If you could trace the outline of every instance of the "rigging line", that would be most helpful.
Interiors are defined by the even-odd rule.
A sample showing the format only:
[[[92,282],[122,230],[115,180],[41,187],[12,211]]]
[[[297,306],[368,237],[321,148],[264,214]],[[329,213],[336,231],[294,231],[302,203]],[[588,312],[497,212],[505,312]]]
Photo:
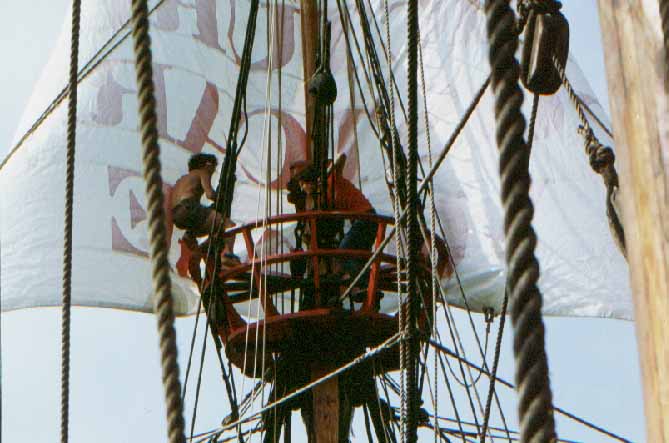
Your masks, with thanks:
[[[602,120],[591,108],[582,98],[580,95],[576,94],[576,97],[580,104],[588,113],[595,121],[602,130],[612,139],[615,139],[612,131]]]
[[[461,381],[452,368],[450,361],[446,360],[449,371],[457,383],[464,388],[469,388],[473,387],[475,388],[482,376],[480,373],[476,379],[470,376],[471,382],[468,382],[464,373]],[[460,338],[456,323],[452,315],[447,322],[447,326],[456,331],[455,335],[451,334],[451,338],[456,352],[466,354],[464,347]],[[484,344],[484,357],[481,361],[487,361],[487,355],[489,334],[486,333]],[[460,349],[457,349],[459,345]]]
[[[457,327],[449,304],[447,303],[445,293],[443,287],[438,285],[440,298],[445,307],[444,314],[448,323],[452,317],[453,326],[449,324],[449,328],[453,328],[464,354],[464,348],[462,345]],[[457,282],[466,307],[469,308],[468,304],[460,278],[459,273],[457,269],[450,253],[450,248],[446,235],[440,223],[440,226],[450,261],[453,267]],[[467,313],[471,324],[478,347],[482,357],[483,366],[487,369],[486,359],[486,355],[481,346],[480,339],[473,323],[473,319],[471,316],[471,309],[467,309]],[[495,391],[495,401],[499,410],[502,421],[505,427],[507,426],[505,416],[501,405],[501,401]],[[457,346],[454,341],[454,343],[457,352]],[[448,365],[450,369],[450,364],[447,359]],[[473,378],[470,373],[470,379],[474,379]]]
[[[360,20],[365,40],[365,47],[368,54],[368,58],[372,67],[377,88],[378,88],[382,106],[387,108],[388,104],[388,95],[385,80],[383,76],[379,58],[375,48],[374,38],[371,32],[369,22],[366,13],[366,9],[361,0],[356,0],[356,4],[357,8],[360,12]],[[398,86],[395,81],[390,55],[386,55],[386,59],[390,73],[389,75],[391,84],[390,91],[397,90],[400,107],[402,111],[405,122],[408,122],[406,113]],[[386,49],[383,44],[383,40],[375,17],[373,17],[374,24],[376,28],[382,46],[385,54]],[[420,157],[418,157],[418,164],[421,174],[425,175],[425,171]],[[391,129],[393,136],[397,135],[397,128],[393,120]],[[370,10],[374,10],[373,9],[370,3]]]
[[[477,342],[478,347],[483,359],[483,363],[485,368],[485,352],[483,352],[478,334],[474,325],[470,307],[468,303],[467,299],[458,270],[453,258],[447,236],[439,217],[437,217],[437,221],[446,246],[448,258],[453,269],[460,292],[460,294],[463,299],[472,329]],[[447,302],[443,287],[439,285],[439,293],[444,306],[450,311],[450,307]],[[501,418],[506,427],[506,422],[501,403],[496,393],[495,394],[495,400],[500,412]],[[480,90],[476,100],[479,101],[490,81],[490,77],[488,77],[485,84]],[[433,173],[431,172],[425,180],[431,180],[431,176]],[[453,322],[458,337],[459,337],[459,333]],[[462,128],[455,128],[459,132]],[[445,311],[446,317],[448,315]],[[448,366],[450,367],[450,362]]]
[[[356,51],[358,55],[363,66],[363,72],[365,75],[366,83],[372,97],[374,97],[374,102],[377,103],[376,96],[373,86],[372,78],[370,76],[369,72],[371,69],[373,77],[373,67],[367,65],[373,65],[373,62],[366,51],[364,55],[359,42],[357,32],[352,32],[353,39],[356,47]],[[346,13],[347,20],[351,27],[354,27],[349,8],[345,5],[344,9]],[[364,44],[367,45],[366,39]],[[339,4],[341,0],[338,0],[338,4]],[[365,37],[363,34],[363,40]],[[341,8],[340,13],[341,15]],[[361,23],[362,26],[362,20]]]
[[[407,406],[402,418],[406,421],[406,436],[401,439],[406,443],[417,443],[418,412],[420,404],[417,375],[417,364],[419,359],[420,345],[417,323],[420,312],[420,301],[417,294],[418,290],[417,262],[420,245],[419,244],[417,167],[418,161],[418,68],[417,64],[418,32],[418,7],[417,0],[408,0],[407,9],[408,59],[408,136],[409,140],[407,166],[407,202],[409,206],[407,222],[409,254],[407,265],[407,277],[408,283],[407,294],[408,310],[406,332],[409,336],[400,343],[408,354],[408,360],[406,365],[407,379]]]
[[[589,158],[591,168],[602,177],[607,192],[606,199],[606,211],[612,236],[622,254],[626,259],[626,247],[623,224],[615,207],[613,201],[619,187],[619,180],[615,165],[615,155],[612,149],[601,144],[591,128],[576,94],[566,76],[565,69],[557,58],[553,55],[553,63],[560,77],[567,92],[575,107],[582,125],[578,132],[584,137],[585,151]]]
[[[346,62],[347,64],[347,77],[349,93],[349,107],[353,122],[353,141],[357,159],[358,186],[361,191],[363,190],[362,182],[361,159],[358,135],[358,119],[356,107],[356,92],[353,77],[354,66],[353,65],[353,61],[348,51],[347,52]],[[349,29],[344,29],[343,32],[347,33]]]
[[[528,134],[527,145],[529,150],[531,150],[533,146],[534,135],[535,133],[536,119],[538,111],[539,100],[540,96],[537,92],[533,96],[533,100],[530,121],[528,130]],[[506,298],[506,291],[505,296]]]
[[[439,429],[437,418],[437,404],[438,382],[437,365],[437,361],[439,354],[433,351],[434,355],[435,368],[434,377],[435,388],[433,393],[430,381],[429,373],[427,374],[428,382],[428,389],[432,400],[434,411],[435,409],[434,418],[434,423],[435,429]],[[463,440],[465,440],[464,430],[461,424],[459,424],[460,434]],[[427,362],[429,353],[427,349],[428,344],[427,342],[424,351],[424,357]],[[454,410],[458,408],[456,405],[453,397],[452,401]],[[435,442],[437,439],[439,435],[435,434]]]
[[[435,336],[437,332],[437,322],[436,318],[437,304],[437,300],[436,287],[439,283],[438,278],[436,241],[435,237],[436,233],[436,209],[434,199],[434,184],[431,179],[429,187],[430,207],[430,227],[431,237],[430,248],[431,276],[433,332]],[[427,100],[425,77],[423,58],[421,33],[419,27],[418,32],[418,50],[421,88],[424,110],[424,123],[426,130],[426,137],[428,152],[428,165],[431,169],[433,162],[432,155],[430,127]],[[438,380],[437,353],[434,353],[434,371],[435,387]],[[435,417],[438,411],[438,390],[436,387],[433,402],[433,406],[435,413]],[[438,432],[439,427],[436,418],[434,424],[435,431],[434,440],[437,443],[439,437]]]
[[[364,421],[365,429],[368,441],[368,443],[373,443],[372,432],[371,432],[369,415],[368,408],[366,404],[363,404]]]
[[[397,427],[395,421],[390,421],[389,418],[383,415],[382,402],[381,396],[379,394],[376,380],[378,376],[376,368],[376,360],[373,364],[374,378],[373,382],[374,386],[374,392],[377,405],[381,414],[383,429],[383,433],[387,442],[391,442],[396,443],[395,427]],[[388,406],[390,405],[390,400],[387,387],[385,384],[385,378],[388,376],[384,373],[379,380],[385,396],[385,401]],[[379,363],[383,370],[383,365],[380,361]]]
[[[61,443],[67,443],[69,431],[69,392],[70,370],[71,295],[72,267],[73,196],[74,188],[76,133],[77,99],[77,74],[80,30],[81,0],[73,0],[72,7],[71,27],[72,29],[69,80],[69,95],[67,133],[66,188],[63,264],[62,294],[61,355]]]
[[[397,443],[396,430],[399,430],[396,420],[390,420],[389,416],[388,419],[383,421],[384,427],[384,432],[388,439],[393,443]],[[385,397],[385,401],[390,409],[390,397],[387,385],[390,384],[396,395],[399,395],[400,390],[399,386],[395,391],[395,387],[390,382],[395,383],[389,375],[383,373],[383,378],[380,379],[380,383]],[[375,380],[374,381],[378,407],[381,408],[381,400]]]
[[[267,33],[267,54],[268,60],[266,77],[265,110],[265,115],[263,131],[263,138],[267,154],[266,174],[264,188],[265,194],[264,217],[262,223],[262,228],[263,236],[261,242],[260,273],[262,270],[264,261],[266,267],[267,253],[271,254],[272,240],[270,235],[268,243],[264,237],[264,233],[267,232],[267,219],[271,214],[271,192],[270,185],[271,181],[272,137],[271,105],[272,97],[272,73],[274,61],[272,48],[275,40],[276,9],[270,4],[266,11]],[[267,273],[266,271],[258,285],[259,295],[264,300],[263,309],[263,315],[266,320],[269,314],[265,308],[268,303],[272,304],[272,299],[268,296]],[[266,373],[266,340],[267,328],[263,328],[262,333],[261,356],[261,374]],[[261,390],[261,403],[265,402],[264,393],[264,384]],[[258,333],[258,328],[256,328],[256,336]],[[270,20],[271,16],[275,20]],[[269,242],[269,248],[266,246]]]
[[[465,383],[463,386],[467,395],[468,400],[472,415],[477,427],[477,432],[480,432],[478,417],[470,389],[473,388],[477,397],[478,395],[476,386]],[[453,320],[446,314],[446,319],[449,329],[449,333],[454,344],[455,349],[458,354],[454,331],[457,335],[457,329],[456,329],[450,325]],[[444,363],[443,358],[439,358],[439,362],[446,382],[450,385],[448,381],[448,377]],[[466,376],[463,364],[459,361],[459,366],[462,377],[466,382]],[[453,372],[447,359],[445,360],[454,377],[457,382],[457,378]],[[470,379],[474,379],[470,372]],[[439,335],[438,337],[441,341]]]
[[[591,429],[599,432],[623,443],[633,443],[629,440],[624,438],[593,423],[571,413],[562,408],[553,405],[553,411],[558,413],[570,419]],[[487,370],[460,356],[440,343],[430,339],[429,343],[436,350],[444,354],[460,360],[466,365],[480,372],[483,372],[486,376],[491,377],[491,373]],[[516,385],[496,375],[494,379],[497,383],[514,390]]]
[[[339,11],[340,22],[342,26],[347,52],[347,58],[351,60],[354,69],[352,69],[363,105],[363,109],[366,115],[371,128],[378,140],[380,136],[378,130],[374,124],[373,120],[370,114],[369,109],[362,85],[357,70],[351,47],[349,33],[351,27],[350,16],[346,14],[342,11],[341,0],[337,0],[337,4]],[[368,85],[370,81],[365,67],[363,65],[363,72],[367,79]],[[353,32],[353,36],[360,55],[361,56],[355,32]],[[372,98],[376,103],[376,99],[372,90]],[[364,60],[361,60],[364,64]]]
[[[393,209],[395,221],[395,226],[400,230],[399,234],[395,236],[396,250],[396,263],[397,289],[399,300],[399,307],[398,314],[400,331],[404,331],[406,327],[406,320],[404,310],[404,297],[402,289],[402,264],[401,257],[404,252],[402,241],[402,225],[400,221],[400,208],[402,204],[398,187],[398,176],[397,139],[393,133],[390,137],[392,160],[393,187],[390,194],[394,194],[393,203]],[[400,423],[402,443],[406,441],[406,413],[407,409],[406,388],[406,347],[401,344],[400,351],[400,379],[401,393],[400,395],[403,418]],[[384,10],[386,21],[386,37],[388,41],[387,49],[388,53],[386,56],[390,58],[391,43],[389,25],[390,20],[389,16],[388,1],[384,0]],[[391,132],[395,127],[395,100],[394,91],[391,87],[390,94],[390,108]],[[377,119],[381,118],[378,112],[374,112]],[[392,68],[389,62],[388,66],[392,76]],[[377,123],[381,128],[381,121]],[[362,23],[362,12],[360,18]]]
[[[284,34],[285,8],[285,0],[281,1],[281,13],[279,23],[278,37],[279,55],[278,71],[277,75],[278,83],[278,118],[277,125],[278,139],[277,141],[278,147],[277,170],[276,168],[277,178],[279,185],[276,193],[277,201],[276,199],[277,210],[279,214],[283,214],[283,201],[281,189],[283,178],[282,166],[284,162],[283,144],[282,105],[282,84],[284,56],[283,57]],[[277,240],[280,242],[280,251],[281,255],[285,252],[283,238],[284,240],[284,225],[282,222],[279,227],[281,237]],[[281,297],[282,314],[285,314],[285,298],[282,292]],[[282,262],[280,266],[280,272],[285,273],[285,263]],[[278,8],[277,0],[274,0],[275,8]]]
[[[352,360],[348,363],[338,368],[316,380],[311,382],[276,401],[269,404],[245,418],[241,418],[235,422],[219,428],[218,431],[224,431],[233,428],[239,424],[248,422],[265,412],[282,405],[291,400],[309,391],[315,387],[337,376],[358,365],[395,345],[400,341],[404,339],[404,334],[398,333],[392,336],[377,346],[370,349]]]
[[[149,232],[154,292],[156,297],[155,308],[158,319],[163,380],[167,410],[168,436],[171,443],[184,443],[184,425],[177,357],[176,333],[174,327],[174,314],[169,265],[167,257],[166,236],[164,220],[161,166],[159,157],[160,153],[156,123],[156,115],[152,71],[152,60],[149,32],[147,0],[132,0],[132,6],[134,50],[136,59],[136,66],[140,120],[141,124],[143,168],[148,204]]]
[[[203,369],[206,352],[208,333],[211,331],[214,342],[217,348],[217,352],[226,389],[226,391],[233,415],[238,415],[238,407],[236,401],[236,395],[231,388],[220,353],[220,348],[217,340],[216,333],[211,326],[212,311],[215,311],[216,307],[217,296],[216,291],[217,287],[212,284],[209,305],[206,314],[207,321],[205,327],[201,352],[200,363],[196,388],[195,402],[192,415],[190,433],[190,438],[192,441],[195,426],[200,393]],[[240,441],[243,441],[241,435],[241,429],[238,429],[239,436]],[[200,312],[200,306],[198,306],[198,316]],[[189,357],[189,368],[190,366],[190,359],[192,353]],[[197,320],[194,330],[196,330],[197,324]],[[184,395],[185,397],[185,385],[184,387]],[[182,402],[185,400],[182,396]]]
[[[105,48],[131,23],[131,17],[123,23],[78,72],[77,80],[77,84],[81,83],[91,72],[99,66],[101,62],[123,42],[131,35],[131,31],[129,31],[115,43],[105,52]],[[14,146],[0,163],[0,170],[2,170],[9,160],[19,149],[23,144],[39,127],[63,100],[67,97],[70,86],[66,84],[31,126],[17,142]],[[148,12],[149,16],[167,0],[161,0]]]
[[[197,410],[199,402],[199,397],[204,363],[204,359],[206,350],[208,332],[209,332],[210,323],[211,322],[207,321],[205,328],[202,347],[200,360],[200,364],[196,388],[195,400],[190,427],[190,440],[194,439],[193,438],[195,425],[196,422]],[[211,308],[216,305],[213,300],[210,300],[208,314],[211,314]]]
[[[198,303],[198,307],[197,312],[195,318],[195,322],[191,339],[189,354],[188,359],[182,391],[182,403],[185,399],[189,376],[192,363],[192,359],[194,351],[194,347],[196,339],[196,333],[198,326],[201,310],[202,305],[200,298],[200,303]],[[200,294],[202,289],[200,287]]]
[[[370,0],[366,0],[369,8],[372,13],[372,22],[379,38],[379,41],[383,51],[386,56],[386,60],[389,70],[389,80],[391,84],[391,92],[394,88],[397,94],[400,108],[402,112],[405,122],[407,122],[407,113],[402,100],[398,84],[397,83],[396,78],[392,69],[392,65],[391,61],[392,57],[390,46],[390,41],[388,38],[388,48],[385,47],[380,28],[373,10]],[[389,22],[389,11],[384,5],[386,21],[386,35],[388,34]],[[365,12],[365,19],[369,21],[367,14]],[[419,48],[419,57],[423,57],[420,54],[420,45]],[[420,29],[418,32],[420,43]]]
[[[501,350],[501,346],[504,329],[506,315],[508,303],[508,291],[505,290],[502,310],[500,314],[500,324],[496,344],[492,370],[489,383],[489,390],[487,398],[483,424],[483,429],[481,433],[481,443],[485,443],[485,433],[489,423],[491,411],[491,406],[493,395],[495,391],[495,383]],[[509,441],[511,441],[511,436],[507,428],[507,436]],[[538,94],[535,94],[535,103],[538,103]],[[536,111],[532,114],[536,116]]]
[[[438,420],[456,424],[458,423],[472,427],[475,427],[473,422],[464,421],[458,422],[457,419],[440,416],[435,415],[428,412],[430,411],[425,411],[429,416],[434,417]],[[508,430],[499,427],[489,426],[489,429],[500,432],[507,432],[510,434],[514,434],[512,437],[517,435],[520,432],[513,430]]]

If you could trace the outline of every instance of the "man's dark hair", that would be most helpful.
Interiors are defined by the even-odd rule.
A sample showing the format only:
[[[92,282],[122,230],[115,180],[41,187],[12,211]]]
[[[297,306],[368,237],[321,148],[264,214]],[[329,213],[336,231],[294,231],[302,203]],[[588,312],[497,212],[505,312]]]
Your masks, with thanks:
[[[313,182],[317,180],[319,176],[318,168],[314,165],[309,165],[293,178],[300,181]]]
[[[202,168],[207,164],[212,162],[217,164],[217,158],[212,154],[199,153],[192,155],[188,163],[189,171]]]

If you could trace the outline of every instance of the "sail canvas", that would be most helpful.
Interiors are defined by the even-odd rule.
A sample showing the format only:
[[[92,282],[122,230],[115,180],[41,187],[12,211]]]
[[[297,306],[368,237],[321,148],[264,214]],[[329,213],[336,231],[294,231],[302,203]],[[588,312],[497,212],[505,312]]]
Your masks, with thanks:
[[[79,85],[74,224],[73,303],[80,306],[106,307],[152,312],[146,205],[141,165],[132,41],[124,24],[130,15],[127,1],[83,1],[81,60],[94,62]],[[608,229],[602,180],[589,169],[575,111],[563,89],[540,100],[531,161],[532,187],[545,314],[550,315],[632,318],[632,305],[625,261],[615,246]],[[151,30],[164,192],[186,171],[188,157],[202,151],[223,158],[250,1],[164,1],[152,3]],[[65,100],[59,103],[23,138],[65,84],[70,47],[67,25],[34,94],[16,138],[17,145],[0,170],[0,223],[2,310],[59,305],[64,204]],[[238,162],[232,219],[239,224],[261,219],[269,213],[292,212],[284,193],[290,163],[307,157],[299,1],[262,1],[247,94],[245,125],[249,132]],[[435,204],[442,221],[458,275],[450,274],[443,281],[450,303],[463,306],[460,280],[471,309],[500,308],[504,290],[504,248],[492,92],[488,90],[435,177]],[[438,155],[489,73],[484,13],[477,2],[466,0],[420,1],[421,49],[425,81],[427,120],[421,114],[420,153],[425,168]],[[386,185],[387,174],[374,130],[375,103],[361,67],[367,62],[354,52],[348,60],[344,30],[336,3],[331,1],[329,15],[332,25],[332,69],[339,90],[333,116],[336,152],[349,155],[345,174],[364,191],[379,213],[391,215],[393,211]],[[379,25],[378,49],[388,85],[392,67],[400,94],[395,93],[396,120],[402,141],[407,135],[400,104],[406,90],[405,59],[405,0],[389,1],[390,67],[380,43],[385,38],[384,1],[375,0],[366,14]],[[189,280],[172,273],[176,311],[183,316],[195,312],[198,304],[198,290]],[[603,112],[577,65],[570,59],[566,71],[578,94],[600,117]],[[172,227],[170,260],[173,267],[179,255],[178,240],[183,233]],[[362,96],[353,74],[352,65],[358,66]],[[281,243],[292,244],[290,229],[282,234]],[[359,21],[352,19],[353,34],[361,35]],[[597,132],[605,143],[612,143],[601,130]],[[354,1],[344,2],[354,12]]]

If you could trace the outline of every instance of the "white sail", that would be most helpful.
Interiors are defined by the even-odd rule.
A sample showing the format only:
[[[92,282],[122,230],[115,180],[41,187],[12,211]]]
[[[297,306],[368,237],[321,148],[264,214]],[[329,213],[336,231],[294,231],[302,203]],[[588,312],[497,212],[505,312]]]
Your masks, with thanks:
[[[76,305],[152,311],[144,189],[141,167],[132,40],[128,37],[80,82],[75,186],[73,300]],[[590,170],[577,129],[579,120],[563,89],[555,96],[541,97],[531,164],[544,312],[549,315],[631,318],[632,310],[626,263],[613,244],[607,225],[602,180]],[[222,160],[242,51],[249,1],[165,1],[153,12],[151,30],[163,173],[166,189],[185,171],[189,155],[199,152],[215,153]],[[2,310],[60,305],[66,111],[64,101],[19,146],[0,170],[0,223]],[[262,1],[247,95],[248,139],[239,159],[232,219],[242,224],[265,216],[265,197],[286,185],[289,163],[306,157],[303,75],[302,71],[299,2],[285,1],[285,10],[274,8],[274,1]],[[470,308],[479,310],[485,307],[500,308],[504,287],[504,248],[492,94],[488,91],[436,176],[435,200]],[[432,156],[436,157],[489,73],[484,15],[477,2],[466,0],[425,0],[420,3],[422,43]],[[331,2],[332,40],[332,67],[339,91],[334,118],[336,151],[349,154],[345,174],[361,186],[379,213],[392,215],[379,144],[372,131],[359,93],[350,103],[346,47],[335,2]],[[87,61],[129,17],[127,1],[83,1],[81,60]],[[69,33],[66,29],[42,79],[37,86],[18,135],[24,134],[65,83],[69,53]],[[405,53],[405,1],[391,1],[390,8],[392,66],[403,98],[406,94]],[[173,274],[178,314],[192,314],[198,303],[197,290],[190,281]],[[578,67],[571,59],[567,71],[578,92],[601,117],[603,113]],[[454,275],[444,281],[450,302],[464,305]],[[177,262],[181,232],[173,229],[170,261]],[[383,1],[371,1],[379,27],[384,32]],[[363,73],[358,69],[370,115],[374,116],[374,106]],[[421,159],[429,167],[425,125],[421,125]],[[362,36],[353,1],[349,3],[356,35]],[[405,143],[406,130],[397,101],[397,123]],[[384,50],[376,45],[389,85]],[[294,210],[281,195],[284,213]],[[279,123],[282,136],[281,150],[278,144]],[[278,211],[272,194],[272,213]],[[358,67],[363,62],[354,54]]]

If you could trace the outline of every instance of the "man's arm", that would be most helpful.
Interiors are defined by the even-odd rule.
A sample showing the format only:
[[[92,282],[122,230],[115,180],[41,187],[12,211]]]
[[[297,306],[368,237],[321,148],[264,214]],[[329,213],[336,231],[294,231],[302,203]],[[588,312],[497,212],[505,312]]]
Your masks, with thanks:
[[[205,172],[200,172],[200,177],[201,185],[207,198],[212,201],[216,201],[216,194],[212,188],[211,183],[211,175]]]

